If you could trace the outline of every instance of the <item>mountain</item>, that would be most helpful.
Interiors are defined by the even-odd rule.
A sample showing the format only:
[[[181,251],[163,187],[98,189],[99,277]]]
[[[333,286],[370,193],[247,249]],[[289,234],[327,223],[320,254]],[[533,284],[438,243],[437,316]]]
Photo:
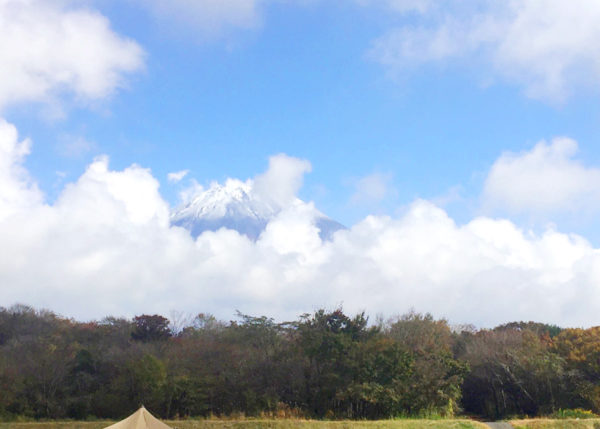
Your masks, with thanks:
[[[223,227],[237,231],[256,241],[269,222],[279,214],[283,209],[280,205],[261,197],[253,192],[251,181],[244,182],[230,178],[224,185],[214,183],[206,190],[199,193],[174,211],[171,216],[171,224],[182,227],[188,230],[194,238],[206,231],[215,231]],[[331,240],[334,233],[341,229],[346,229],[343,225],[329,218],[314,208],[313,224],[319,229],[319,234],[322,240]],[[291,205],[307,205],[303,201],[296,198]]]

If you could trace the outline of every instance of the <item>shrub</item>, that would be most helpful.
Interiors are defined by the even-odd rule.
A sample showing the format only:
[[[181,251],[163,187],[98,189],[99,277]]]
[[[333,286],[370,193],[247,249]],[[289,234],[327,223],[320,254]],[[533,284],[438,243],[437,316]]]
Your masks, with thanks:
[[[575,418],[584,419],[596,418],[600,417],[596,414],[589,410],[585,410],[580,408],[574,409],[560,409],[551,415],[552,418],[561,419],[571,419]]]

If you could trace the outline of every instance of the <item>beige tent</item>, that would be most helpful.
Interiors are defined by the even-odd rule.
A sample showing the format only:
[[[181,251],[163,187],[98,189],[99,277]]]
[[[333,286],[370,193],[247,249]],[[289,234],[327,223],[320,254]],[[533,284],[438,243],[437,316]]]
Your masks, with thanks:
[[[130,416],[123,420],[103,429],[173,429],[166,425],[153,416],[142,406],[140,409]]]

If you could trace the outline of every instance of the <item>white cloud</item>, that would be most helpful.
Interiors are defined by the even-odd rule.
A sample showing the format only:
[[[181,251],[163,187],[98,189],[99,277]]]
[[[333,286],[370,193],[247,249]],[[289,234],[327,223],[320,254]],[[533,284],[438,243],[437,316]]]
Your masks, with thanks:
[[[294,254],[298,257],[304,258],[313,251],[318,252],[322,245],[318,229],[314,224],[315,212],[314,204],[310,203],[308,204],[296,204],[290,205],[282,210],[267,226],[260,239],[260,246],[264,248],[275,250],[279,255]]]
[[[97,158],[77,181],[66,185],[53,205],[44,204],[21,164],[27,151],[27,143],[18,143],[15,128],[4,122],[0,128],[0,238],[0,303],[23,302],[52,309],[66,315],[84,319],[155,312],[168,315],[170,311],[209,312],[228,319],[234,310],[286,319],[321,306],[333,306],[341,302],[349,313],[365,309],[372,314],[404,312],[412,307],[460,322],[471,322],[489,325],[510,320],[532,319],[562,324],[589,325],[596,323],[600,304],[600,252],[582,238],[549,230],[539,236],[519,229],[512,222],[481,217],[459,226],[443,210],[426,201],[415,201],[401,218],[369,216],[350,229],[336,233],[333,241],[322,242],[310,222],[312,205],[284,207],[256,243],[230,229],[203,233],[195,242],[184,229],[168,226],[168,205],[158,192],[158,183],[149,170],[134,165],[122,171],[109,170],[107,158]],[[298,188],[298,175],[308,170],[308,162],[279,155],[271,163],[291,166],[295,174],[281,173],[277,167],[265,175],[265,183],[276,185],[275,177],[291,178],[292,184],[282,195]]]
[[[20,211],[27,210],[32,207],[39,205],[43,198],[41,193],[37,187],[32,181],[28,173],[23,166],[24,159],[30,152],[31,141],[27,139],[19,142],[17,130],[13,125],[0,118],[0,221]]]
[[[204,187],[200,184],[194,179],[191,178],[190,185],[186,187],[179,192],[179,199],[182,204],[188,203],[195,197],[204,191]]]
[[[261,15],[259,11],[260,0],[140,0],[137,2],[142,6],[150,9],[154,15],[162,21],[167,20],[171,22],[176,22],[180,31],[182,23],[188,30],[194,31],[203,37],[211,37],[220,36],[224,31],[235,29],[249,29],[256,28],[261,22]]]
[[[402,13],[414,12],[423,13],[427,12],[435,6],[435,2],[432,0],[365,0],[355,0],[356,3],[363,6],[383,6]]]
[[[302,186],[304,174],[311,171],[311,166],[310,162],[282,154],[278,154],[270,157],[268,170],[254,179],[253,190],[263,201],[270,202],[275,205],[280,206],[288,205],[294,201],[297,193]]]
[[[483,196],[484,206],[489,209],[501,209],[511,213],[552,214],[568,212],[585,212],[590,213],[600,211],[600,168],[587,167],[575,158],[578,148],[577,142],[568,138],[556,138],[549,144],[542,140],[529,151],[518,153],[505,153],[493,164],[485,182]]]
[[[24,0],[0,0],[0,26],[2,33],[0,40],[0,109],[10,103],[27,102],[38,102],[55,103],[57,95],[70,94],[78,100],[88,101],[105,98],[124,85],[124,75],[142,69],[144,54],[139,45],[133,41],[122,37],[113,32],[107,19],[99,13],[86,9],[69,7],[66,1]]]
[[[167,177],[169,182],[172,183],[177,183],[181,181],[189,172],[189,170],[182,170],[180,171],[168,173]]]
[[[390,186],[390,182],[392,178],[390,174],[374,173],[357,180],[355,184],[355,191],[350,200],[354,204],[364,204],[377,203],[389,196],[395,194],[394,190]]]
[[[105,224],[113,224],[121,220],[126,224],[144,224],[153,223],[164,226],[168,225],[169,211],[168,206],[162,199],[158,191],[159,184],[157,180],[152,177],[149,170],[133,165],[120,172],[108,170],[108,158],[104,156],[96,159],[87,169],[77,182],[67,185],[55,205],[67,209],[69,217],[85,219],[86,222]]]
[[[456,185],[451,187],[444,193],[435,197],[431,198],[431,202],[440,207],[445,207],[452,204],[465,201],[463,195],[464,189],[461,185]]]
[[[66,157],[74,158],[78,158],[96,149],[96,144],[93,142],[88,140],[82,136],[73,135],[69,134],[64,134],[59,137],[58,142],[58,150],[60,154]]]
[[[484,1],[476,7],[455,3],[446,3],[444,8],[433,13],[428,13],[426,8],[422,9],[424,18],[420,24],[403,26],[392,31],[375,41],[370,55],[396,73],[408,70],[425,63],[456,61],[486,65],[492,75],[521,86],[529,97],[561,102],[578,89],[591,88],[596,90],[600,87],[597,77],[600,71],[600,3],[595,0],[576,0],[569,2],[558,0],[511,0],[503,2]]]

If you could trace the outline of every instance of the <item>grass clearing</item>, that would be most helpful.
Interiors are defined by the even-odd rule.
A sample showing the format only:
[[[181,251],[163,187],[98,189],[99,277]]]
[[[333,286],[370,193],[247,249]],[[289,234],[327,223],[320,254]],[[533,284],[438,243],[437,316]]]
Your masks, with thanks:
[[[490,429],[485,425],[475,421],[463,419],[445,419],[437,420],[415,419],[408,419],[373,421],[326,421],[304,420],[254,420],[250,419],[238,420],[221,420],[213,419],[199,420],[189,419],[191,420],[164,421],[175,429],[423,429]],[[84,422],[80,421],[54,421],[52,422],[8,422],[0,423],[0,429],[101,429],[113,423],[109,421]]]

